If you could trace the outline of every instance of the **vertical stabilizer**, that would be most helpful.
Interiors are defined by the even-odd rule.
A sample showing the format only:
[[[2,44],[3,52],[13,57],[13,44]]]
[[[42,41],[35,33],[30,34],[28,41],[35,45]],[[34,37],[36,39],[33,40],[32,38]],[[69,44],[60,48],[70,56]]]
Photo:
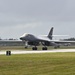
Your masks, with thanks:
[[[53,31],[53,27],[52,27],[48,35],[48,38],[52,40]]]

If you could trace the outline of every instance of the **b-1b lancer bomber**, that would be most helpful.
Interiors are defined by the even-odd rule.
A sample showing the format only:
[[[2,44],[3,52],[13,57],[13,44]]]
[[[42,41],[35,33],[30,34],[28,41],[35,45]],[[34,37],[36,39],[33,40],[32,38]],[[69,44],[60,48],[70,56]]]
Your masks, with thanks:
[[[59,48],[60,47],[59,43],[70,43],[75,42],[75,41],[66,41],[54,40],[52,39],[53,35],[53,27],[52,27],[48,35],[46,36],[47,35],[43,36],[36,36],[32,34],[26,34],[28,33],[23,34],[20,38],[23,42],[24,40],[26,44],[26,48],[28,44],[29,45],[33,46],[32,49],[33,50],[37,50],[38,49],[37,46],[39,46],[41,42],[41,44],[45,47],[42,47],[42,50],[47,50],[47,46],[54,46],[54,48]]]

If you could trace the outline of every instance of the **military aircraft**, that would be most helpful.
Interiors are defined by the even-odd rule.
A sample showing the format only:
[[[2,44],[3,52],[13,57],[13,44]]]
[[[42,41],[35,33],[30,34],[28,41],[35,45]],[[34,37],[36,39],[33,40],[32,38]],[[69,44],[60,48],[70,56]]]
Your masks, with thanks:
[[[56,40],[52,40],[53,36],[53,26],[50,30],[50,31],[48,35],[40,36],[36,36],[32,34],[28,34],[26,33],[24,34],[19,38],[23,41],[25,41],[26,48],[25,46],[26,49],[28,44],[29,45],[34,46],[33,48],[32,46],[32,50],[37,50],[37,46],[39,46],[41,42],[41,44],[45,47],[42,47],[42,50],[47,50],[47,46],[54,46],[54,48],[59,48],[60,46],[59,42],[60,43],[70,43],[75,42],[75,41],[64,41]]]

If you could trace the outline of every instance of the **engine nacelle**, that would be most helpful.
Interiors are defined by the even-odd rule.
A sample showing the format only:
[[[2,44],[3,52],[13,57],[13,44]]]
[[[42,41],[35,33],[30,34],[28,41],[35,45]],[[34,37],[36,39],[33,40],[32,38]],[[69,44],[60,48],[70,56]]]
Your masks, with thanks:
[[[28,42],[28,46],[29,45],[39,46],[39,42]]]
[[[46,46],[50,46],[50,42],[42,42],[42,45]]]

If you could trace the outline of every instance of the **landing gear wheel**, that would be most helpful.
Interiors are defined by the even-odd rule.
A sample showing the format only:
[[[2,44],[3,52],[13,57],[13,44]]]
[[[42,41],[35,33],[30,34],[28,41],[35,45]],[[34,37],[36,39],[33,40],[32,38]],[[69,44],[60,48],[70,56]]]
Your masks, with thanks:
[[[37,50],[37,47],[32,47],[32,50]]]
[[[43,47],[42,50],[47,50],[47,47]]]

